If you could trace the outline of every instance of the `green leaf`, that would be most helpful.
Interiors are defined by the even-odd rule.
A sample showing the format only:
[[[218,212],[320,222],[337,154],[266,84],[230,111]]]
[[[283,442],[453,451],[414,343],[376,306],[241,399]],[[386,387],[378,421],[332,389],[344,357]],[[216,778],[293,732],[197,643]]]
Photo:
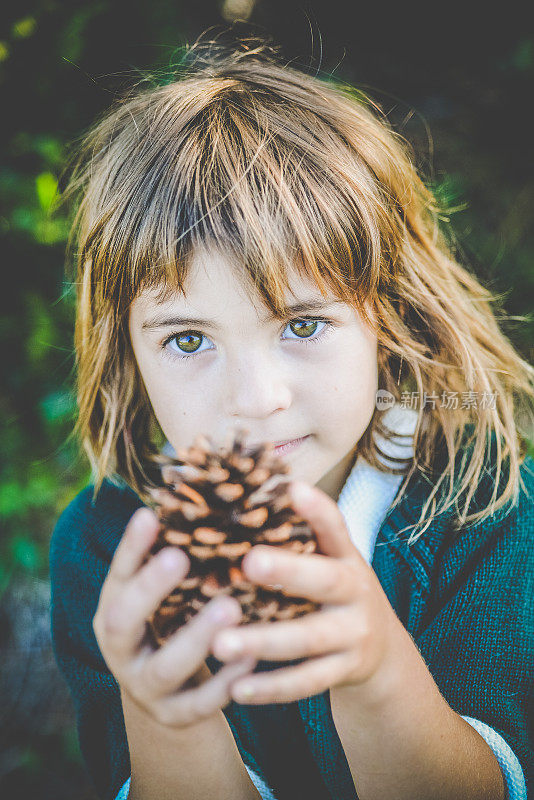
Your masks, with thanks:
[[[27,570],[33,571],[39,568],[41,564],[41,557],[38,549],[35,543],[26,537],[22,536],[15,536],[11,542],[11,550],[13,559],[15,563]]]
[[[52,316],[52,311],[48,306],[43,298],[36,294],[30,294],[25,298],[27,309],[27,322],[25,346],[29,362],[35,367],[39,367],[45,363],[51,347],[57,345],[57,335],[56,318]]]
[[[56,177],[50,172],[44,172],[35,177],[36,191],[41,209],[45,212],[49,211],[56,197],[58,188],[58,183]]]
[[[23,486],[14,481],[7,481],[0,485],[0,515],[5,519],[9,518],[25,510],[26,504],[26,494]]]
[[[36,28],[36,19],[30,15],[15,22],[12,27],[12,33],[15,38],[28,38],[33,34]]]
[[[52,423],[71,418],[74,414],[76,410],[76,401],[72,393],[64,390],[59,390],[49,394],[41,400],[40,405],[42,415],[45,420]]]
[[[15,229],[22,230],[28,233],[33,234],[36,223],[36,214],[32,209],[25,207],[18,207],[13,210],[12,215],[12,224]]]
[[[63,163],[64,156],[62,144],[58,139],[50,135],[42,135],[34,138],[32,145],[32,149],[40,155],[44,159],[48,167],[61,166]]]
[[[67,240],[69,225],[66,219],[51,219],[47,217],[37,222],[34,229],[34,237],[39,243],[47,245],[53,245]]]

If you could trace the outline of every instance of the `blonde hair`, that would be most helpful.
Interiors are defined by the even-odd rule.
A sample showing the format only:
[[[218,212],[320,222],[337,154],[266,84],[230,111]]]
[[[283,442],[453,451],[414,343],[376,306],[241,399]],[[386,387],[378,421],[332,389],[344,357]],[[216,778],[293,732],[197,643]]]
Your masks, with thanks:
[[[329,288],[373,325],[364,305],[373,307],[379,348],[379,386],[400,401],[407,390],[427,397],[474,392],[493,398],[485,408],[422,405],[418,410],[413,459],[387,470],[406,476],[395,503],[399,501],[415,469],[431,474],[438,452],[447,453],[417,525],[428,527],[434,515],[456,505],[466,491],[465,505],[458,512],[460,525],[481,520],[517,496],[526,438],[519,430],[521,401],[534,398],[534,369],[522,359],[501,331],[491,304],[499,300],[455,260],[440,224],[446,211],[416,172],[409,145],[394,131],[378,105],[355,88],[309,75],[280,62],[268,46],[243,42],[227,55],[200,59],[167,85],[138,89],[120,102],[88,133],[74,168],[69,193],[80,197],[70,245],[77,249],[77,314],[75,336],[79,414],[77,429],[94,470],[96,490],[105,477],[119,476],[143,497],[147,485],[156,480],[155,459],[162,437],[137,369],[128,336],[127,316],[130,304],[145,286],[182,291],[192,253],[197,246],[214,245],[233,255],[241,276],[275,314],[282,316],[289,272],[296,268],[314,279],[323,295]],[[495,443],[495,487],[489,503],[470,516],[468,506],[479,483],[492,438]],[[382,422],[384,411],[377,408],[357,450],[374,466],[385,471],[374,434],[390,435]],[[508,464],[503,492],[497,496],[504,461]],[[456,475],[457,455],[464,458]]]

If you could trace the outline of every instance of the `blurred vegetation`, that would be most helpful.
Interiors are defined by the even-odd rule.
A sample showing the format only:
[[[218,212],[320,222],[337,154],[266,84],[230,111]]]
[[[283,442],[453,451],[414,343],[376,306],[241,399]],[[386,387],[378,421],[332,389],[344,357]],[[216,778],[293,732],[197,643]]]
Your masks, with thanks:
[[[0,338],[2,344],[0,406],[1,463],[0,468],[0,594],[7,598],[14,584],[47,586],[49,535],[61,510],[89,479],[88,467],[70,436],[76,411],[72,388],[73,293],[63,278],[64,247],[69,226],[66,209],[59,206],[66,158],[74,141],[123,89],[139,78],[142,70],[168,70],[180,49],[208,27],[241,16],[264,28],[295,62],[358,85],[380,103],[397,129],[413,144],[419,168],[441,198],[457,209],[451,218],[460,256],[490,288],[506,294],[505,310],[512,315],[531,315],[528,322],[507,323],[506,331],[523,356],[533,362],[534,241],[531,222],[534,193],[531,130],[527,117],[534,80],[534,36],[517,24],[511,7],[504,16],[484,10],[484,21],[442,19],[438,30],[431,30],[407,12],[397,16],[354,3],[359,22],[348,31],[344,6],[335,2],[211,2],[80,0],[6,1],[3,6],[0,34],[0,86],[3,114],[0,174],[0,237],[4,280],[1,293]],[[3,796],[68,797],[82,774],[71,718],[52,731],[37,717],[26,725],[27,742],[0,775]],[[1,643],[12,642],[0,624]],[[75,796],[91,796],[80,784]]]

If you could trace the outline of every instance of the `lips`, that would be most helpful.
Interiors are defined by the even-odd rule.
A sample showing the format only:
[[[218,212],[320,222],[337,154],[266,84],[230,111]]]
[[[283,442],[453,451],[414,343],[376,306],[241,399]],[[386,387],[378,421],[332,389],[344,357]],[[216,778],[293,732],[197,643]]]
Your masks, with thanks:
[[[296,443],[302,441],[307,438],[308,435],[306,435],[299,437],[295,437],[291,439],[288,439],[277,442],[274,443],[276,447],[282,446],[286,445],[290,443]]]
[[[305,436],[297,439],[291,440],[285,444],[277,445],[275,448],[275,452],[280,456],[292,452],[301,446],[301,444],[309,437]]]
[[[280,448],[290,444],[295,445],[299,443],[308,437],[308,434],[300,437],[295,437],[288,439],[280,440],[273,443],[276,448]],[[259,444],[249,445],[246,449],[246,453],[249,454],[253,451],[257,449],[262,445]],[[263,441],[270,441],[272,440],[266,439]]]

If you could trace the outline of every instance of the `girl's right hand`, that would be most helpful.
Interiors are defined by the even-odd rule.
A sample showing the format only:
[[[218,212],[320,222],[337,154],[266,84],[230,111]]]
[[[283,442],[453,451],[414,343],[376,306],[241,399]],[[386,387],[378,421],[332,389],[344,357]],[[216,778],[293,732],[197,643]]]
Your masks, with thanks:
[[[96,613],[93,619],[93,627],[97,641],[105,661],[121,688],[126,693],[158,722],[171,727],[186,727],[210,716],[231,702],[230,688],[233,681],[252,671],[256,663],[251,657],[224,665],[213,677],[205,664],[215,633],[225,627],[236,625],[241,620],[241,607],[235,599],[225,596],[212,599],[194,618],[175,633],[157,651],[147,641],[146,622],[161,602],[187,575],[190,563],[185,553],[174,547],[166,547],[144,563],[160,527],[157,517],[149,508],[141,508],[134,513],[117,548],[102,588]],[[193,688],[184,688],[188,680],[198,676],[201,671],[208,679]]]

